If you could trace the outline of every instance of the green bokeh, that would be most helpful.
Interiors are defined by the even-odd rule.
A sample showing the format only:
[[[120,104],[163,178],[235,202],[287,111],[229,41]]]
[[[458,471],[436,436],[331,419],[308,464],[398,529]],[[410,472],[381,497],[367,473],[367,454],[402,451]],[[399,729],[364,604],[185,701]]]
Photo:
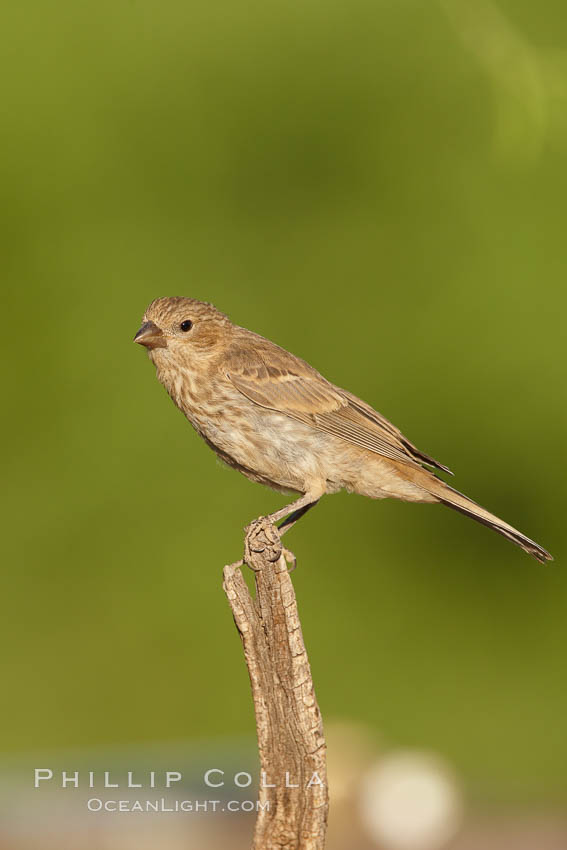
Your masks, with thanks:
[[[502,538],[448,510],[339,495],[325,500],[291,534],[300,565],[294,579],[323,716],[369,723],[390,743],[435,749],[449,758],[471,788],[486,799],[557,800],[567,788],[567,734],[565,526],[565,359],[567,163],[567,13],[562,2],[405,2],[207,3],[58,0],[57,4],[17,3],[2,11],[1,239],[6,303],[2,324],[4,581],[2,749],[16,751],[253,733],[253,717],[241,650],[221,587],[221,566],[239,556],[244,523],[281,505],[282,498],[221,467],[159,387],[143,351],[130,342],[146,305],[157,295],[186,295],[210,300],[236,320],[306,358],[328,377],[374,404],[422,448],[451,466],[462,489],[550,549],[557,563],[542,568]]]

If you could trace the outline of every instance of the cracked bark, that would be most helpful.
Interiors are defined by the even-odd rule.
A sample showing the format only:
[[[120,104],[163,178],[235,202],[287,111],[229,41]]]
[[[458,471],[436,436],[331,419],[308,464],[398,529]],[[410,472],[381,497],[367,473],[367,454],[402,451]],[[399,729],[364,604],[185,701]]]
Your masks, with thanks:
[[[320,850],[324,849],[328,810],[328,796],[326,766],[326,748],[320,711],[315,696],[310,667],[303,639],[294,590],[282,552],[281,540],[274,526],[266,519],[255,520],[246,530],[244,562],[255,571],[256,596],[253,600],[238,565],[225,566],[224,587],[242,641],[252,689],[261,767],[259,797],[261,805],[255,827],[252,850]]]

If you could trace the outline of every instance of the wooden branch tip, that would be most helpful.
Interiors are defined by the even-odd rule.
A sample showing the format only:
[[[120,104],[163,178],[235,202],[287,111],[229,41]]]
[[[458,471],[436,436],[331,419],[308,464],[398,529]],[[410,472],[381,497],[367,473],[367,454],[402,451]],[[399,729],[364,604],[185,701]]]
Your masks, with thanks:
[[[253,850],[320,850],[324,849],[328,811],[328,797],[325,742],[321,716],[315,695],[308,658],[303,639],[294,589],[288,571],[277,529],[266,518],[251,523],[246,530],[244,561],[254,572],[256,591],[255,600],[251,596],[238,564],[225,566],[223,584],[243,646],[250,679],[255,712],[260,763],[259,806],[252,846]]]

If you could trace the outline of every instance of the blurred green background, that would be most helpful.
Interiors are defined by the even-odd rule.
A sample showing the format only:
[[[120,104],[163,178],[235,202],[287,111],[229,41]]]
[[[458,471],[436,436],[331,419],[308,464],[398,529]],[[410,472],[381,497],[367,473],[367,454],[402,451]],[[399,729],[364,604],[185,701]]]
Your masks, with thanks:
[[[422,448],[456,470],[455,485],[549,548],[557,562],[543,568],[499,536],[449,510],[340,495],[324,500],[290,535],[300,565],[294,580],[323,717],[368,724],[395,745],[433,749],[450,760],[473,793],[491,801],[560,801],[567,790],[567,731],[565,520],[565,359],[567,164],[567,10],[559,0],[385,2],[158,3],[153,0],[59,2],[10,4],[2,10],[0,208],[5,307],[2,326],[3,480],[2,750],[12,753],[141,743],[169,739],[253,735],[253,714],[241,649],[221,586],[222,566],[240,556],[245,522],[282,505],[283,498],[220,466],[165,395],[143,351],[131,342],[147,303],[158,295],[185,295],[212,301],[235,321],[279,342],[378,408]]]

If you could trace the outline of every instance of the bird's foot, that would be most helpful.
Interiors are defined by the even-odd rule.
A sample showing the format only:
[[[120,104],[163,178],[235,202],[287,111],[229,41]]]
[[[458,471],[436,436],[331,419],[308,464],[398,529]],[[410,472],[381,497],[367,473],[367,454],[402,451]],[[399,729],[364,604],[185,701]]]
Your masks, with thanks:
[[[297,561],[296,557],[293,552],[285,547],[282,547],[282,553],[286,562],[289,566],[288,569],[288,573],[292,573],[296,569],[297,565]]]
[[[261,517],[251,522],[246,528],[244,561],[252,570],[256,571],[255,563],[258,559],[254,557],[258,553],[267,553],[267,557],[269,561],[274,562],[278,561],[282,553],[282,547],[279,536],[269,517]]]
[[[246,528],[245,549],[244,558],[232,565],[234,567],[240,567],[245,564],[255,571],[254,560],[254,553],[263,552],[268,549],[269,553],[268,557],[270,561],[277,561],[282,554],[288,567],[288,572],[293,572],[297,565],[297,560],[293,552],[280,544],[282,532],[273,524],[271,516],[256,519]]]

